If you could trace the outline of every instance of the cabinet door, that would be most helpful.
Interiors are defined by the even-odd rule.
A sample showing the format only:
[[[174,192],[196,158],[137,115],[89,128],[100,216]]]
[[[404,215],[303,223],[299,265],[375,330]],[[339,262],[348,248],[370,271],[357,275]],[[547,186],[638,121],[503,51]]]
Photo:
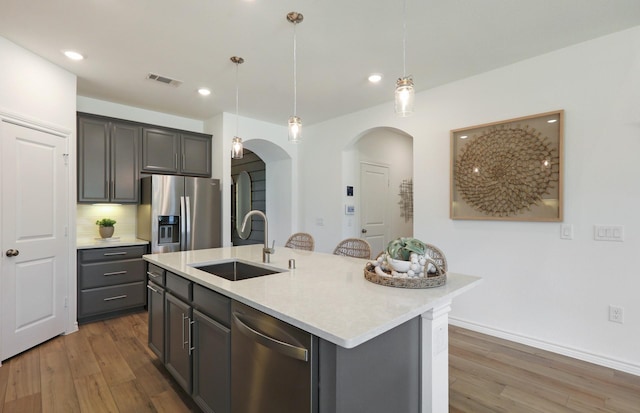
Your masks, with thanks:
[[[111,174],[111,201],[123,203],[137,203],[139,199],[139,145],[141,128],[133,125],[112,123],[110,136],[111,156],[110,168]]]
[[[181,146],[180,173],[186,175],[209,177],[211,176],[211,137],[182,134],[180,142]]]
[[[109,202],[109,138],[108,121],[90,118],[78,117],[78,202]]]
[[[231,334],[229,329],[196,310],[193,310],[193,339],[195,348],[193,354],[193,398],[204,412],[230,413],[230,368]]]
[[[178,172],[179,134],[168,130],[144,128],[142,142],[142,171],[152,173],[165,173],[174,174]]]
[[[165,365],[167,369],[187,393],[191,394],[192,375],[190,347],[191,317],[191,307],[179,299],[169,293],[165,293]]]
[[[148,292],[148,344],[150,349],[156,354],[160,361],[164,363],[164,345],[165,331],[164,327],[165,313],[164,308],[165,302],[165,290],[160,286],[150,281],[147,286]]]

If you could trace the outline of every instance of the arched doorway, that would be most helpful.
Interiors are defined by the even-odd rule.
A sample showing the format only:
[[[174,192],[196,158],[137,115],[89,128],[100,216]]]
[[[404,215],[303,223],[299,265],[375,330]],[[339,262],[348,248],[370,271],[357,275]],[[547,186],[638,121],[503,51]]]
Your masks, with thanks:
[[[232,160],[231,166],[232,184],[235,185],[237,175],[243,170],[248,171],[252,185],[252,198],[251,209],[257,209],[265,212],[269,221],[269,242],[276,241],[276,245],[283,245],[290,234],[297,215],[295,211],[295,190],[297,183],[293,179],[294,175],[292,158],[286,151],[279,146],[269,141],[262,139],[249,139],[244,142],[245,154],[242,160]],[[235,218],[235,187],[232,185],[231,201],[232,218],[231,220],[233,245],[243,245],[247,243],[264,243],[264,223],[259,218],[252,221],[252,231],[247,241],[239,239],[235,230],[235,219],[243,220],[242,217]]]
[[[384,249],[389,241],[400,236],[405,237],[413,237],[413,138],[401,130],[387,127],[380,127],[365,131],[344,151],[346,170],[347,181],[355,183],[354,194],[345,198],[345,220],[346,236],[357,236],[368,240],[372,246],[372,255],[375,256]],[[354,213],[350,216],[347,206],[354,206]]]

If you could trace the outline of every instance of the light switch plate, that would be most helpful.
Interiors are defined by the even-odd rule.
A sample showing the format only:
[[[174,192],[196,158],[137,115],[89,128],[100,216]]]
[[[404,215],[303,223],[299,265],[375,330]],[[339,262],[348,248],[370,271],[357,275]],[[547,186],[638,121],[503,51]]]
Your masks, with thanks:
[[[562,224],[561,227],[561,231],[560,238],[563,239],[569,240],[573,239],[573,228],[572,224]]]
[[[594,240],[601,241],[609,241],[624,242],[624,226],[618,225],[613,226],[601,225],[594,225]]]

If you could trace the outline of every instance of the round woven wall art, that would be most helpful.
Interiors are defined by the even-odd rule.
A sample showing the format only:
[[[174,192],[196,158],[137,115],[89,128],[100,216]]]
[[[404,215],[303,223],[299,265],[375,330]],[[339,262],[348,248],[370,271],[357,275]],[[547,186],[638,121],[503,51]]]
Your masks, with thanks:
[[[544,195],[549,193],[559,180],[559,161],[558,154],[547,137],[543,137],[541,133],[525,125],[523,127],[519,125],[502,125],[488,130],[470,138],[459,154],[454,175],[458,191],[463,200],[476,210],[491,216],[502,217],[516,215],[539,203]]]

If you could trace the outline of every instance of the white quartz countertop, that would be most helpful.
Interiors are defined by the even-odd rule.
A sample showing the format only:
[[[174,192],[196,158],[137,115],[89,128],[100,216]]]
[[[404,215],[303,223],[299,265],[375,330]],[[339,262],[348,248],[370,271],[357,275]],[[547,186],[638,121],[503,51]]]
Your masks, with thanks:
[[[479,277],[448,272],[446,284],[441,287],[425,289],[408,289],[387,287],[369,282],[364,277],[364,267],[367,260],[322,253],[297,250],[282,247],[276,249],[269,264],[262,264],[262,245],[249,245],[170,253],[144,255],[145,260],[291,324],[344,348],[353,348],[447,301],[471,288],[481,281]],[[210,263],[235,259],[281,269],[280,273],[239,281],[230,281],[194,268],[189,265]],[[288,270],[289,259],[295,259],[296,269]]]
[[[150,242],[131,237],[113,237],[105,239],[99,238],[83,238],[77,239],[76,246],[77,244],[77,249],[88,249],[110,247],[121,247],[125,246],[146,245]]]

